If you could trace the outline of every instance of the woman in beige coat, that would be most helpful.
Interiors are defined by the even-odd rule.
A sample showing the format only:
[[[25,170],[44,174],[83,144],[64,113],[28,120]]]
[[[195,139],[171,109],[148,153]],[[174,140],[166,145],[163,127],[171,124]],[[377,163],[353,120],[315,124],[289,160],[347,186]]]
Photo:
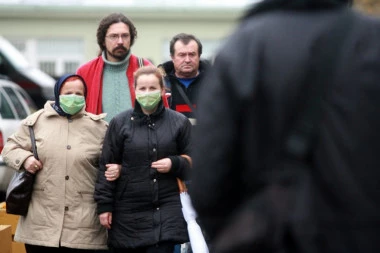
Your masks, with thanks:
[[[58,80],[55,86],[55,101],[47,101],[44,108],[26,118],[19,129],[9,138],[3,150],[2,154],[7,165],[16,170],[24,169],[32,173],[36,173],[36,179],[27,215],[20,217],[15,236],[16,241],[25,243],[27,253],[54,253],[93,252],[107,248],[106,244],[107,238],[106,229],[100,225],[96,212],[96,205],[93,198],[94,188],[98,167],[98,161],[107,127],[107,123],[102,119],[105,115],[94,115],[85,111],[86,86],[84,81],[79,75],[65,75]],[[31,149],[31,142],[28,128],[31,124],[34,129],[39,160],[34,159]]]

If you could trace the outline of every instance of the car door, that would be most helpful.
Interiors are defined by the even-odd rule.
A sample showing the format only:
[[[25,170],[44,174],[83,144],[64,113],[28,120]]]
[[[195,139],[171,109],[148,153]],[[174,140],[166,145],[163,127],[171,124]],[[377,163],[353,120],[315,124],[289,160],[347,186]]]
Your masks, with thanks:
[[[4,80],[0,80],[0,153],[8,137],[16,131],[20,127],[22,119],[26,118],[29,114],[36,110],[36,108],[33,103],[29,96],[19,87],[11,82]],[[0,154],[0,193],[5,191],[13,172],[10,168],[6,167]],[[1,193],[0,196],[1,199]]]
[[[11,135],[17,128],[20,124],[20,119],[19,114],[24,115],[26,114],[25,110],[21,107],[22,103],[17,99],[17,96],[13,90],[9,87],[0,87],[0,110],[1,120],[0,118],[1,125],[1,129],[3,137],[5,142],[7,137]],[[12,97],[16,98],[17,110],[7,93],[11,90]]]

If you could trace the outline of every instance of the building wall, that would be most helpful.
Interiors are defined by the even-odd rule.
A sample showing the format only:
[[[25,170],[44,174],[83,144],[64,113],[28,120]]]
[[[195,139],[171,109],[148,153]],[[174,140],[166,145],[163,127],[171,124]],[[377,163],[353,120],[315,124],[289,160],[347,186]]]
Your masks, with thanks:
[[[99,50],[96,40],[96,30],[101,19],[112,12],[124,12],[121,8],[89,9],[67,8],[63,10],[58,7],[30,8],[22,6],[18,8],[0,8],[0,34],[12,42],[19,41],[27,41],[24,54],[33,66],[37,66],[41,60],[40,53],[36,50],[38,41],[42,39],[55,41],[60,40],[64,41],[70,39],[83,41],[80,45],[81,53],[77,53],[80,63],[83,63],[97,56]],[[233,30],[243,10],[239,9],[223,10],[206,10],[186,9],[166,11],[160,10],[128,10],[126,15],[132,19],[136,26],[138,32],[138,36],[132,49],[133,54],[148,58],[156,65],[169,58],[169,42],[172,36],[181,32],[191,33],[197,36],[204,44],[204,56],[210,58],[221,43]],[[51,57],[62,50],[57,46],[52,53],[47,53]],[[59,75],[64,73],[55,73]]]
[[[39,67],[53,75],[62,75],[66,68],[64,64],[71,66],[71,72],[77,64],[82,64],[98,55],[98,47],[96,41],[96,29],[101,18],[113,12],[123,12],[134,21],[138,31],[138,37],[131,51],[137,55],[148,58],[156,65],[169,58],[169,42],[172,36],[180,32],[194,33],[204,43],[204,58],[211,58],[218,47],[234,28],[238,19],[249,6],[231,7],[222,6],[225,1],[213,1],[221,6],[215,5],[211,7],[200,7],[196,5],[176,7],[178,4],[170,6],[160,6],[158,0],[150,1],[151,4],[144,7],[128,7],[107,5],[103,6],[81,6],[81,0],[74,1],[77,5],[64,4],[48,5],[27,5],[28,0],[24,0],[21,4],[5,5],[0,4],[0,34],[12,42],[16,43],[29,62],[34,66]],[[379,0],[355,0],[355,8],[372,14],[379,13]],[[51,59],[55,60],[55,66],[48,65],[53,64]],[[235,0],[235,2],[243,2],[246,0]],[[260,0],[248,0],[252,3]],[[136,3],[142,3],[145,1],[136,1]],[[65,42],[71,45],[65,46]],[[162,3],[171,1],[161,1]]]
[[[181,32],[192,33],[196,35],[202,41],[221,40],[228,36],[234,26],[234,22],[228,21],[206,21],[182,21],[180,20],[175,22],[162,20],[161,21],[143,20],[137,18],[133,20],[138,32],[138,36],[133,47],[133,52],[139,55],[150,58],[158,62],[167,56],[162,54],[162,46],[170,47],[167,43],[173,35]],[[83,39],[85,60],[88,60],[97,55],[99,49],[96,39],[96,31],[99,21],[94,19],[90,20],[69,20],[57,19],[53,20],[33,19],[10,19],[2,20],[0,17],[0,29],[1,33],[4,37],[12,39],[41,38],[78,38]]]

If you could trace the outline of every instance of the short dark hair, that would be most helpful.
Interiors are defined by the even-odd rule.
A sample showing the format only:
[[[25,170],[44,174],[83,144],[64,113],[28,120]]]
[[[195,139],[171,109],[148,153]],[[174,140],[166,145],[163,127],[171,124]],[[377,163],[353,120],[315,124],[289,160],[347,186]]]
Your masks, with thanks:
[[[113,24],[117,23],[122,22],[127,25],[128,25],[130,34],[130,46],[132,46],[137,36],[137,32],[136,28],[131,20],[121,13],[112,13],[101,20],[98,27],[96,37],[97,35],[97,42],[100,48],[100,52],[99,55],[105,50],[104,41],[105,43],[105,38],[108,28]]]
[[[174,54],[174,44],[178,41],[180,41],[186,45],[191,41],[193,40],[197,43],[199,56],[202,54],[202,44],[199,39],[194,36],[195,35],[183,33],[180,33],[174,36],[173,37],[170,42],[170,55],[173,56]]]

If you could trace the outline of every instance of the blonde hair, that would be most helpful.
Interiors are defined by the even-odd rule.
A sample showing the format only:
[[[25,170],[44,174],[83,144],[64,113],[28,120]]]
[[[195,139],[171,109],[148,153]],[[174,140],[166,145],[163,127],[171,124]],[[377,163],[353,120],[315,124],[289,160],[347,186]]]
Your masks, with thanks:
[[[157,67],[150,65],[146,66],[144,66],[138,69],[134,74],[134,87],[136,88],[138,78],[143,75],[146,75],[153,74],[158,78],[160,86],[163,90],[165,88],[164,85],[163,76],[161,72]]]

